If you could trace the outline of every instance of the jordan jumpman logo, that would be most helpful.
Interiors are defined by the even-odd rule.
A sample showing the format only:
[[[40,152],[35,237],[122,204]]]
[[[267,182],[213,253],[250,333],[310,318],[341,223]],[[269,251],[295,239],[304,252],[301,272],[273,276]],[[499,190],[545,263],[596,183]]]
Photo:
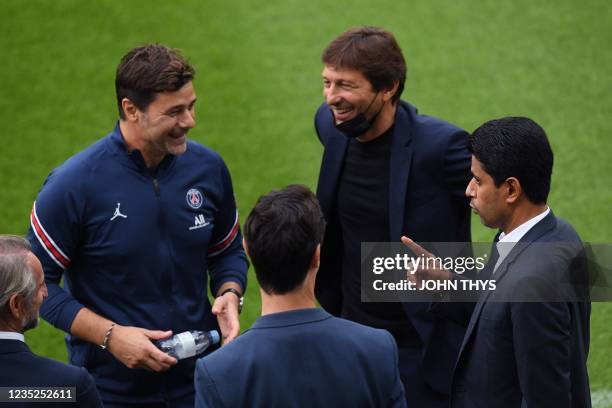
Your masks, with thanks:
[[[120,211],[120,203],[117,203],[117,207],[115,210],[114,215],[109,219],[112,221],[116,219],[118,217],[127,218],[127,215],[122,214]]]

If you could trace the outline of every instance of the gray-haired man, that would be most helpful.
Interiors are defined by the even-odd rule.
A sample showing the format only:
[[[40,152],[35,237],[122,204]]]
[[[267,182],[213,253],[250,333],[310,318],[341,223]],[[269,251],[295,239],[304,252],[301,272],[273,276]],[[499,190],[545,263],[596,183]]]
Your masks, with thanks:
[[[33,354],[25,343],[24,332],[37,326],[39,319],[39,307],[48,294],[41,264],[32,252],[28,241],[18,236],[0,235],[0,367],[0,387],[7,387],[14,390],[12,397],[20,396],[26,387],[35,387],[41,389],[38,395],[58,396],[54,401],[65,399],[68,407],[102,407],[100,399],[93,380],[85,369],[67,365]],[[32,402],[34,394],[30,395],[26,393],[15,401]],[[75,390],[58,390],[56,394],[48,391],[59,387],[74,387]]]

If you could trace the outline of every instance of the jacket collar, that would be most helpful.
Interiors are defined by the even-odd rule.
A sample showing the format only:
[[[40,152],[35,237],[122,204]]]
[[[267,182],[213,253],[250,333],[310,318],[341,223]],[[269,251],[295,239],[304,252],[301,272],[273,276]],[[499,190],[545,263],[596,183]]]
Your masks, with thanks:
[[[135,149],[130,152],[120,129],[120,122],[117,121],[113,130],[107,137],[108,142],[107,145],[111,153],[121,162],[131,168],[133,168],[142,172],[154,173],[159,169],[164,170],[170,167],[174,162],[177,156],[171,155],[167,155],[162,161],[157,168],[152,171],[147,167],[141,152],[137,149]]]
[[[552,210],[541,220],[537,223],[519,240],[519,244],[514,246],[513,248],[499,266],[495,273],[495,278],[498,283],[507,272],[509,267],[523,251],[527,248],[529,244],[538,240],[545,234],[556,227],[557,222]]]
[[[0,354],[16,353],[21,352],[30,352],[29,348],[25,342],[18,340],[0,339]]]
[[[501,279],[507,272],[509,267],[515,260],[532,242],[536,242],[545,234],[556,227],[557,221],[552,209],[547,216],[531,228],[519,241],[523,245],[516,245],[498,268],[495,274],[495,279],[498,284]],[[482,311],[483,306],[490,295],[493,291],[488,291],[480,298],[475,307],[466,330],[455,365],[455,368],[474,330],[475,325],[479,318]],[[495,238],[495,242],[497,242],[499,235],[499,231]]]
[[[389,213],[390,241],[399,240],[402,231],[405,203],[413,151],[411,146],[412,138],[412,119],[418,113],[416,108],[408,103],[400,100],[395,115],[393,126],[391,152],[389,168],[390,173],[389,182]],[[327,219],[331,219],[334,210],[333,205],[339,179],[341,174],[349,138],[335,128],[333,114],[327,106],[321,114],[326,115],[323,122],[321,131],[328,132],[331,136],[328,140],[323,157],[317,192],[324,213]]]
[[[334,317],[321,308],[308,308],[306,309],[299,309],[265,315],[258,318],[250,329],[276,328],[315,322],[325,320]]]
[[[389,221],[390,241],[396,241],[400,239],[404,223],[405,203],[412,158],[413,150],[411,146],[412,138],[412,133],[411,118],[417,114],[416,108],[404,101],[400,101],[397,107],[393,129],[392,142],[389,170]]]
[[[331,135],[327,139],[323,155],[317,189],[317,194],[325,217],[328,221],[332,218],[335,207],[335,197],[337,192],[337,188],[344,161],[344,157],[349,143],[349,138],[335,128],[333,114],[328,105],[324,104],[321,114],[322,118],[319,131]]]

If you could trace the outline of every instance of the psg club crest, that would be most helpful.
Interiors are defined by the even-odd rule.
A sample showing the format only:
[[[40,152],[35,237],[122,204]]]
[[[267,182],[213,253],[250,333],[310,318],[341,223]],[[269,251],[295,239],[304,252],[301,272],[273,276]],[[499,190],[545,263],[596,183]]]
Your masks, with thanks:
[[[199,209],[202,205],[203,201],[203,197],[199,190],[191,188],[187,193],[186,198],[186,199],[189,206],[193,209]]]

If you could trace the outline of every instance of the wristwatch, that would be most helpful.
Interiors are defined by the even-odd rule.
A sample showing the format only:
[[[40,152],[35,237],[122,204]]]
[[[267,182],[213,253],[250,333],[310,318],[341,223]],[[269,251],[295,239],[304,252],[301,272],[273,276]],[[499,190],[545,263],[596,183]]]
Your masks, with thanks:
[[[237,290],[233,288],[228,288],[224,290],[219,296],[220,297],[224,295],[229,292],[233,293],[235,295],[239,298],[239,306],[238,310],[240,314],[241,312],[243,307],[244,299],[242,294]]]

